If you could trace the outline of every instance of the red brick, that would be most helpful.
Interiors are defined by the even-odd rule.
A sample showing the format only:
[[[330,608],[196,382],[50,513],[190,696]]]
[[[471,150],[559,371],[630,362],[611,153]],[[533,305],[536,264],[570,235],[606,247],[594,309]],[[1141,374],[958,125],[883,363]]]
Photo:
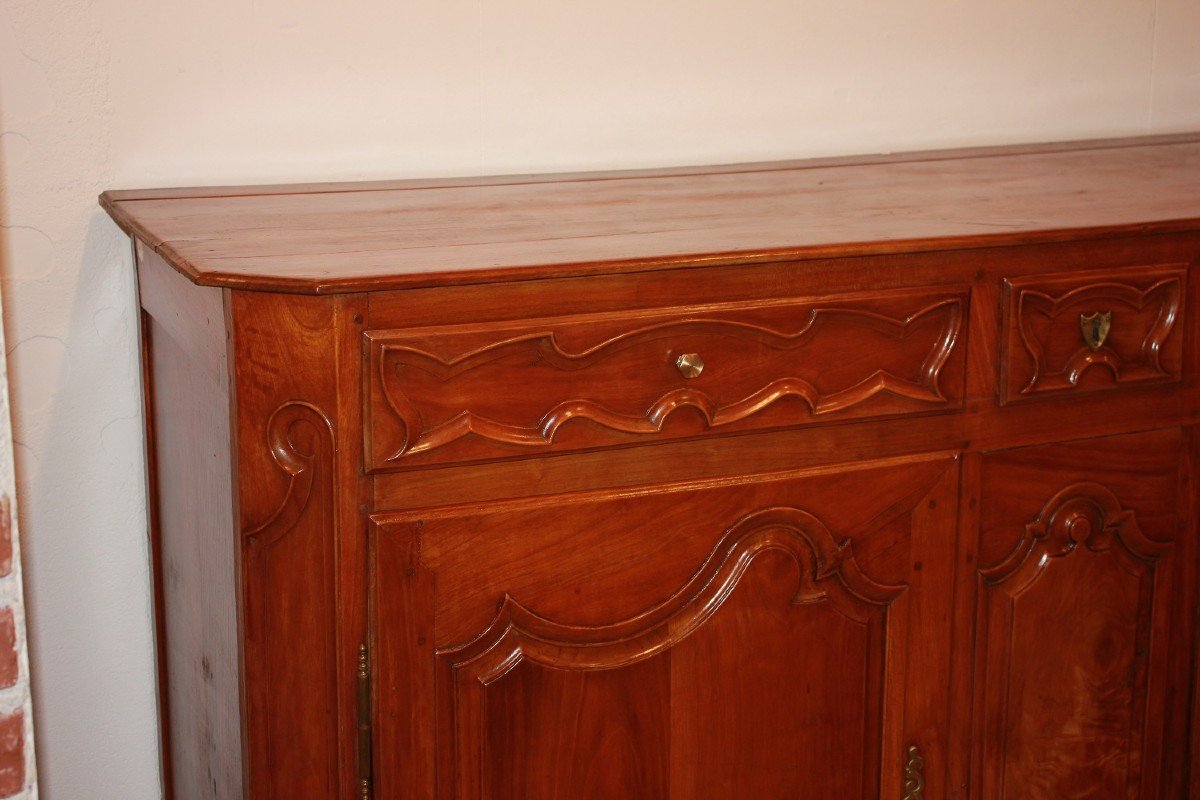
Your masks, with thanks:
[[[0,578],[11,574],[13,563],[12,519],[10,498],[4,494],[0,499]]]
[[[16,647],[16,629],[12,607],[7,607],[0,611],[0,689],[8,688],[16,684],[19,674],[19,665]]]
[[[0,720],[0,797],[9,797],[25,787],[24,717],[22,711],[18,711]]]

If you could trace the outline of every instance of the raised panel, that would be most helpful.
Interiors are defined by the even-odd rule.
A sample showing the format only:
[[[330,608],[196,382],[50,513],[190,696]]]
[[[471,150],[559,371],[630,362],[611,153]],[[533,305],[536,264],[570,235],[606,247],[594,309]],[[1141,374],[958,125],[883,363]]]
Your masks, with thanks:
[[[813,299],[559,318],[503,324],[369,332],[369,450],[376,468],[394,468],[430,462],[481,459],[675,437],[717,430],[806,423],[825,418],[874,416],[958,408],[962,398],[965,291],[920,290]],[[701,371],[684,373],[679,358],[700,358]]]
[[[595,495],[486,510],[450,510],[382,519],[374,535],[374,629],[381,655],[377,715],[381,798],[525,800],[626,797],[702,800],[745,797],[872,798],[902,794],[907,743],[944,754],[944,718],[922,702],[947,682],[947,649],[925,641],[937,653],[927,670],[906,670],[915,638],[931,639],[939,621],[928,610],[948,601],[955,462],[925,458],[896,466],[749,479],[738,485],[664,488],[636,496]],[[420,730],[437,732],[425,766],[412,764],[402,745]],[[593,522],[611,536],[594,552],[589,549]],[[576,534],[578,554],[562,555],[557,541]],[[619,570],[596,568],[605,558],[622,564]],[[922,777],[941,789],[935,769]],[[539,527],[557,518],[557,532]],[[802,499],[812,511],[790,504]]]
[[[1162,432],[1037,448],[985,457],[976,660],[976,781],[978,797],[1047,800],[1066,798],[1159,798],[1160,794],[1164,730],[1173,724],[1164,715],[1167,695],[1184,685],[1172,667],[1172,610],[1186,596],[1176,582],[1177,492],[1181,452],[1179,431]],[[1029,499],[1041,495],[1041,508],[1029,515]]]
[[[571,796],[612,796],[612,790],[667,797],[768,796],[798,789],[800,776],[821,763],[843,767],[823,770],[808,784],[826,787],[830,797],[871,796],[877,789],[877,751],[881,722],[887,635],[904,642],[904,587],[877,585],[860,572],[849,543],[838,543],[819,520],[795,508],[770,508],[748,515],[732,526],[696,577],[659,607],[633,618],[594,629],[558,624],[535,615],[510,598],[488,631],[465,647],[441,649],[443,710],[453,727],[459,758],[442,772],[443,781],[458,784],[459,796],[517,800]],[[548,763],[576,769],[551,787],[542,783]],[[580,705],[561,702],[574,692],[597,693],[609,701]],[[676,763],[689,766],[674,781],[652,774]],[[791,565],[757,564],[761,555],[778,552],[790,558]],[[846,700],[865,694],[862,714],[846,714]],[[633,756],[605,763],[600,753],[610,748]],[[649,706],[648,714],[630,713],[626,697]],[[812,642],[821,642],[826,658],[810,653]],[[714,662],[704,656],[720,651],[734,655]],[[599,743],[601,752],[580,746],[580,739]],[[633,731],[611,724],[614,711]],[[660,692],[672,697],[681,691],[680,703],[666,703]],[[675,791],[656,795],[651,786]],[[845,713],[844,725],[829,724]]]
[[[1112,389],[1123,386],[1178,382],[1182,368],[1182,319],[1184,312],[1186,268],[1182,264],[1100,272],[1031,276],[1006,281],[1008,311],[1001,398],[1005,404],[1065,392]]]

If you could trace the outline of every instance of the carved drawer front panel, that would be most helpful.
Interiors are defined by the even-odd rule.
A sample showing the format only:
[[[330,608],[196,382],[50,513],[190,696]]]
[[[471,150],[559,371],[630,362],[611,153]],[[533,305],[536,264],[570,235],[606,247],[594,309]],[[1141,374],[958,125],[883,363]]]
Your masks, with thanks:
[[[942,289],[596,315],[467,326],[369,332],[368,453],[373,468],[394,468],[432,462],[482,459],[664,439],[720,430],[801,424],[817,420],[949,410],[961,407],[967,291]]]
[[[1177,699],[1187,696],[1192,600],[1181,578],[1192,547],[1179,504],[1181,437],[1177,429],[1159,432],[1016,450],[985,458],[979,547],[974,758],[974,796],[1007,800],[1113,799],[1181,797],[1187,704]]]
[[[1007,315],[1001,379],[1002,404],[1058,394],[1180,381],[1182,365],[1186,270],[1182,264],[1114,271],[1031,276],[1006,281]]]
[[[859,800],[904,796],[904,781],[942,797],[945,755],[943,703],[936,700],[950,678],[946,649],[918,647],[938,636],[951,587],[957,470],[954,460],[938,457],[771,477],[645,492],[603,493],[378,519],[372,534],[372,628],[379,655],[376,664],[376,752],[383,800],[420,797],[442,800],[553,800],[620,797],[719,800],[753,797]]]

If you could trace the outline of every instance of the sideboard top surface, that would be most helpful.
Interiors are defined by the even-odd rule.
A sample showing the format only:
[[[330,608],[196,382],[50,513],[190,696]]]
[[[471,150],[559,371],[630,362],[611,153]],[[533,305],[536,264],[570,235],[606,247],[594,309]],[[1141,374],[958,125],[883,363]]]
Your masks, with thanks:
[[[119,225],[199,285],[316,294],[560,277],[810,258],[942,250],[1077,239],[1126,233],[1200,230],[1200,133],[1156,137],[650,171],[281,186],[109,191],[100,202]]]

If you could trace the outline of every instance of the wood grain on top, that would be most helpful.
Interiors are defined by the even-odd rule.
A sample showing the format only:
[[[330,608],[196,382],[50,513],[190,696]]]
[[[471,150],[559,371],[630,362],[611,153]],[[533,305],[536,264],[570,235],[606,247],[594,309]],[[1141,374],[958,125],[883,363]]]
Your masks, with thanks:
[[[198,284],[311,294],[472,283],[832,256],[921,251],[1062,240],[1128,232],[1200,230],[1200,133],[1162,137],[691,169],[457,180],[105,192],[100,202],[118,224]]]

